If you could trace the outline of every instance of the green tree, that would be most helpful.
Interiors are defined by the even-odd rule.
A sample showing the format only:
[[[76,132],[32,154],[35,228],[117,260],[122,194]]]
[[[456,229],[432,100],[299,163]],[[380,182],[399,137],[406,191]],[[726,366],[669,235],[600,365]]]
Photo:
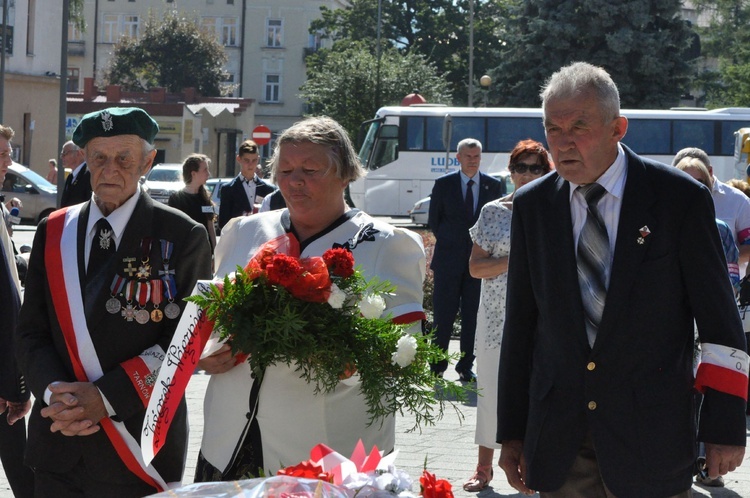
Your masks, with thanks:
[[[469,46],[469,1],[474,1],[474,70],[479,74],[494,66],[500,45],[497,36],[506,0],[381,0],[381,42],[384,48],[394,48],[403,54],[419,54],[434,64],[439,73],[449,82],[453,101],[466,103],[468,90]],[[351,0],[348,8],[332,10],[321,6],[322,18],[312,23],[311,30],[335,41],[343,40],[360,41],[366,44],[372,53],[376,53],[378,0]]]
[[[611,74],[619,89],[623,107],[638,108],[667,108],[678,104],[680,96],[686,90],[693,70],[689,60],[685,60],[693,41],[694,34],[688,23],[680,17],[681,0],[515,0],[515,4],[509,9],[500,64],[489,74],[494,78],[490,92],[490,102],[496,105],[537,107],[540,103],[538,97],[539,89],[550,75],[561,67],[575,61],[584,61],[603,67]]]
[[[362,122],[373,117],[376,110],[375,96],[377,81],[377,59],[362,42],[341,43],[338,50],[322,50],[307,58],[307,80],[301,88],[301,95],[310,105],[310,113],[327,115],[335,119],[345,127],[352,137],[356,137]],[[401,55],[396,49],[388,48],[381,54],[380,71],[380,100],[383,105],[399,105],[404,96],[416,89],[431,103],[449,103],[448,84],[438,74],[434,65],[426,61],[424,57],[414,54]]]
[[[700,12],[708,16],[709,20],[708,26],[697,29],[701,36],[702,55],[707,58],[717,60],[717,69],[707,69],[697,78],[696,85],[705,92],[704,104],[711,107],[750,106],[750,32],[747,27],[750,23],[750,3],[744,0],[698,0],[693,2]]]
[[[158,86],[167,88],[169,92],[178,92],[188,87],[195,87],[200,94],[207,96],[220,96],[222,92],[222,82],[228,77],[223,67],[227,57],[222,46],[214,36],[198,28],[197,20],[184,17],[174,12],[166,12],[163,18],[159,19],[152,15],[145,24],[143,32],[139,39],[122,38],[115,46],[110,65],[105,73],[105,80],[112,84],[122,85],[126,90],[141,91]]]

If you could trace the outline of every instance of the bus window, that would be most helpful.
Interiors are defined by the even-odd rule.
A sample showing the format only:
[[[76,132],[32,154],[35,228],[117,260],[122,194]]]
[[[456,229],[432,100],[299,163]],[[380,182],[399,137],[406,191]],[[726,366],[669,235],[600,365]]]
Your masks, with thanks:
[[[721,137],[720,150],[719,154],[725,156],[733,156],[735,153],[735,137],[734,133],[741,128],[750,127],[750,121],[721,121]]]
[[[451,150],[457,150],[457,144],[462,140],[468,138],[472,138],[480,141],[484,146],[486,141],[485,138],[485,118],[481,117],[453,117],[453,129],[451,139]]]
[[[532,118],[512,117],[502,117],[496,118],[492,117],[488,119],[488,137],[484,149],[489,152],[507,152],[512,150],[519,141],[529,138],[540,142],[544,144],[546,141],[542,120],[537,117]]]
[[[363,128],[369,124],[366,134],[359,152],[359,157],[360,161],[363,165],[367,165],[369,160],[377,133],[381,125],[382,121],[377,119],[372,121],[361,124],[360,133],[361,136]]]
[[[674,154],[671,144],[671,137],[670,120],[650,119],[629,119],[627,131],[622,141],[626,145],[638,154],[663,154],[667,155]]]
[[[425,125],[423,117],[407,117],[400,125],[406,127],[406,150],[424,150],[424,145]]]
[[[714,138],[714,121],[682,120],[673,120],[673,154],[684,148],[689,147],[696,147],[701,149],[706,152],[709,156],[715,153]]]
[[[426,128],[427,132],[426,151],[445,151],[445,148],[442,142],[442,135],[444,118],[442,115],[438,117],[430,117],[426,118],[427,124]]]
[[[369,170],[374,170],[386,165],[394,161],[398,158],[398,133],[399,127],[394,125],[383,125],[380,131],[380,134],[376,142],[369,166]]]

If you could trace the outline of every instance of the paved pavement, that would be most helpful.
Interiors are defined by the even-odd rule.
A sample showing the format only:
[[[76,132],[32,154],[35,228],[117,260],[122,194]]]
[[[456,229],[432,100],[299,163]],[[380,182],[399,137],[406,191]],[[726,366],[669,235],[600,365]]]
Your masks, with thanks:
[[[421,473],[426,459],[428,470],[440,478],[446,479],[452,484],[456,498],[466,498],[476,496],[481,498],[522,496],[508,485],[500,469],[495,466],[495,477],[488,488],[479,493],[466,493],[460,485],[471,475],[476,463],[476,447],[473,443],[476,414],[476,395],[459,407],[463,418],[449,408],[442,420],[432,427],[423,428],[421,432],[407,432],[414,421],[408,417],[399,418],[397,424],[396,447],[400,452],[396,460],[397,467],[408,472],[416,480],[413,490],[419,490],[418,477]],[[202,409],[203,396],[209,376],[201,372],[194,374],[186,393],[190,416],[190,439],[184,484],[192,483],[203,428]],[[693,485],[693,497],[750,497],[750,451],[742,467],[726,478],[726,488],[709,488]],[[0,498],[13,498],[4,474],[0,473]],[[452,380],[458,380],[455,373],[450,367],[445,376]],[[451,341],[451,350],[458,348],[458,341]],[[750,417],[747,423],[750,429]]]

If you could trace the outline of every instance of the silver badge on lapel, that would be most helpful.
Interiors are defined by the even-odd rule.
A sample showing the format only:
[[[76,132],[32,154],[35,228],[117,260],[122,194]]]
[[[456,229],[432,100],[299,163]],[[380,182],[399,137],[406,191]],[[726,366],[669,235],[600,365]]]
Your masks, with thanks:
[[[645,240],[645,239],[651,232],[648,226],[644,225],[643,227],[639,229],[640,235],[637,240],[638,245],[639,244],[644,244]]]
[[[100,248],[104,250],[108,250],[112,241],[112,230],[102,229],[99,235],[99,244]]]
[[[102,119],[102,124],[104,132],[105,131],[110,131],[113,129],[113,125],[112,116],[108,111],[104,111],[101,115]]]

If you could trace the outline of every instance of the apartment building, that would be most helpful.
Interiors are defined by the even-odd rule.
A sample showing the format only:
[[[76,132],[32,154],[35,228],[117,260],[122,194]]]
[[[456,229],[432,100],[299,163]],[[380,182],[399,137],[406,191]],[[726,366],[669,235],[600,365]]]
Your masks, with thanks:
[[[225,69],[229,74],[226,84],[231,96],[255,100],[255,123],[268,126],[275,135],[301,118],[305,110],[305,104],[299,96],[299,88],[306,79],[304,56],[321,47],[321,38],[309,34],[310,23],[320,16],[320,5],[338,9],[344,5],[343,0],[84,0],[85,31],[81,32],[71,23],[69,27],[68,60],[68,91],[80,92],[85,77],[93,77],[99,87],[104,87],[102,77],[111,57],[114,46],[121,37],[138,37],[149,16],[161,17],[165,11],[172,10],[197,20],[202,27],[213,32],[224,47],[228,58]],[[250,136],[252,130],[248,129],[236,135],[237,144]],[[268,157],[270,146],[265,146],[263,156]]]
[[[13,128],[15,132],[14,145],[14,160],[30,167],[43,174],[48,171],[47,160],[58,156],[60,84],[59,76],[61,55],[59,42],[62,34],[62,2],[49,2],[41,0],[8,0],[7,37],[5,45],[5,65],[3,79],[2,123]],[[49,41],[57,39],[57,44]]]

